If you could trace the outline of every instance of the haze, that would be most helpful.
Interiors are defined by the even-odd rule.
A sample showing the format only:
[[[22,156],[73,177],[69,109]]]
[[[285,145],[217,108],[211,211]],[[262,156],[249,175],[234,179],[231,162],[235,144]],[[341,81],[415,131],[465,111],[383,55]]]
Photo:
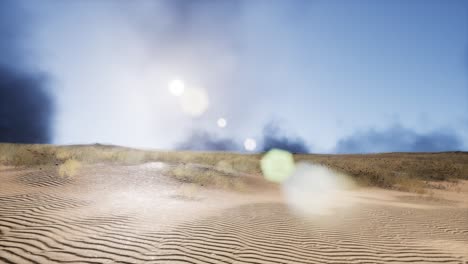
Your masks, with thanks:
[[[104,143],[147,148],[208,150],[257,151],[278,147],[295,152],[337,152],[356,153],[390,151],[433,151],[466,150],[468,145],[468,100],[466,68],[468,5],[465,1],[183,1],[2,1],[0,8],[1,58],[0,141],[67,144]],[[170,90],[170,83],[180,80],[185,87],[184,91],[177,90]],[[10,87],[11,79],[15,80],[27,90]],[[257,144],[249,150],[245,146],[249,138]],[[183,96],[194,91],[193,97]]]

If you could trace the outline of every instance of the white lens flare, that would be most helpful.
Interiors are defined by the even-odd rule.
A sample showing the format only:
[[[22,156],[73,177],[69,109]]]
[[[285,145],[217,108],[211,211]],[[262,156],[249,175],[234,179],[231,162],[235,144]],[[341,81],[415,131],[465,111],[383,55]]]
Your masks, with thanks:
[[[172,95],[176,96],[180,96],[184,93],[185,89],[185,84],[182,80],[176,79],[169,82],[169,90]]]
[[[285,180],[282,185],[282,190],[287,203],[293,209],[297,212],[306,216],[328,214],[337,209],[344,209],[342,208],[352,206],[353,200],[346,191],[350,188],[352,184],[346,176],[338,173],[324,166],[299,162],[296,166],[292,175]]]
[[[183,112],[192,116],[196,117],[200,116],[208,109],[209,103],[208,97],[205,91],[201,89],[192,88],[185,90],[185,91],[180,98],[179,102]]]
[[[245,138],[244,144],[244,148],[248,151],[254,151],[256,148],[256,142],[255,140],[251,138],[247,138],[246,140]]]
[[[227,126],[227,122],[225,118],[219,118],[217,121],[217,123],[218,127],[223,128],[225,128]]]

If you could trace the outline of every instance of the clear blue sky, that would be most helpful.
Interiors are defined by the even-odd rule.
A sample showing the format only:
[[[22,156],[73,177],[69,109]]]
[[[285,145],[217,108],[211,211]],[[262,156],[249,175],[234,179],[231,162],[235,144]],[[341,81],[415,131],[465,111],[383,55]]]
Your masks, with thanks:
[[[360,0],[338,1],[207,1],[177,1],[77,1],[71,2],[51,1],[25,2],[14,9],[29,19],[8,24],[26,28],[14,46],[29,55],[22,64],[41,71],[49,78],[47,87],[55,105],[51,120],[51,142],[63,144],[100,142],[153,148],[234,149],[249,137],[257,141],[259,151],[264,145],[275,146],[303,145],[310,152],[435,151],[468,149],[468,1],[421,0],[407,1]],[[181,108],[181,99],[169,93],[167,83],[174,79],[184,80],[187,91],[193,88],[201,89],[210,103],[198,117],[187,115]],[[221,116],[227,120],[227,128],[218,128],[216,122]]]

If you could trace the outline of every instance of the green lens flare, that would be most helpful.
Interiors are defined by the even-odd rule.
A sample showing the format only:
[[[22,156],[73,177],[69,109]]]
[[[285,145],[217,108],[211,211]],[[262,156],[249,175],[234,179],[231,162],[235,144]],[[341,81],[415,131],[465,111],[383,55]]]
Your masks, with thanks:
[[[261,169],[265,178],[270,181],[280,183],[287,179],[293,172],[295,168],[294,162],[293,155],[287,151],[278,149],[272,149],[263,156],[260,163]]]

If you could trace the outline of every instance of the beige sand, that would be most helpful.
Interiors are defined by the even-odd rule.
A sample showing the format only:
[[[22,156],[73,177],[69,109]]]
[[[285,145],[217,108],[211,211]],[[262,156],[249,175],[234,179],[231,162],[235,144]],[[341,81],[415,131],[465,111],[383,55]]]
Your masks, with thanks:
[[[352,207],[332,211],[328,214],[305,217],[291,210],[283,200],[278,188],[263,188],[246,192],[238,192],[205,188],[181,183],[161,173],[161,163],[135,166],[120,166],[96,165],[83,168],[74,178],[60,178],[55,169],[20,170],[9,167],[0,167],[0,263],[290,263],[468,263],[468,183],[464,182],[430,193],[429,197],[378,189],[359,189],[347,195],[354,201]]]

